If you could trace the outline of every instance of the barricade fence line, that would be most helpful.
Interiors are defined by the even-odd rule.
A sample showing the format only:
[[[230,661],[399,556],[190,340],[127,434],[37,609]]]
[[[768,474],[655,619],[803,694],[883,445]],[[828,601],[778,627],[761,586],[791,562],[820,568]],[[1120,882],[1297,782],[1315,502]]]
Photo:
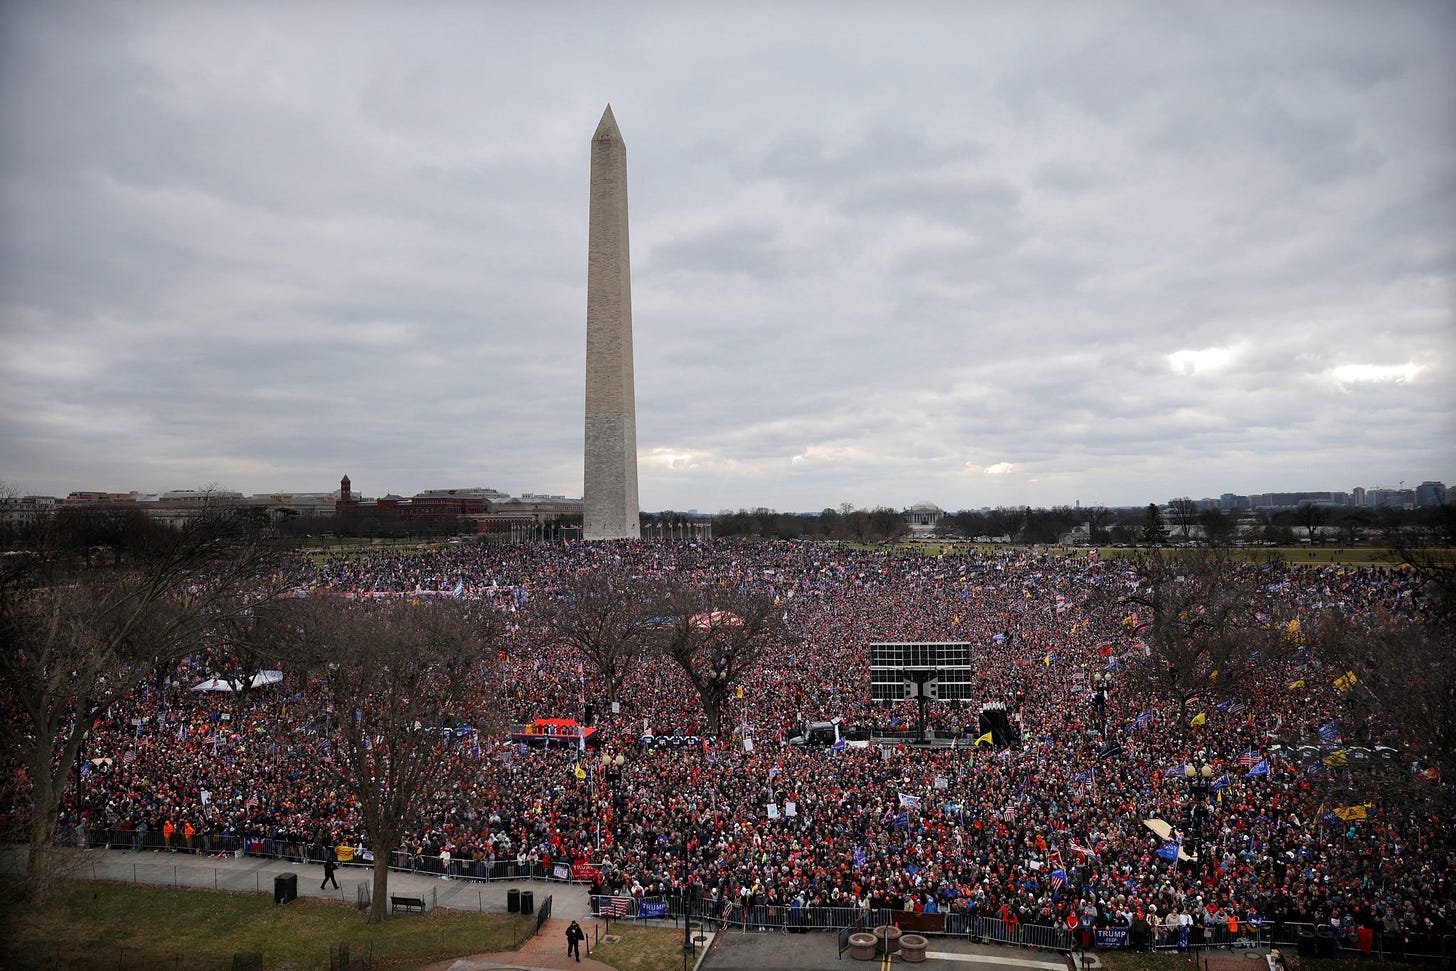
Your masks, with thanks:
[[[57,834],[57,841],[86,847],[141,852],[178,852],[208,856],[266,858],[299,863],[322,864],[330,848],[315,842],[233,834],[196,834],[190,839],[175,832],[170,840],[160,831],[94,829]],[[1128,927],[1107,928],[1123,940],[1113,947],[1141,946],[1153,950],[1268,948],[1297,949],[1316,937],[1333,938],[1334,953],[1350,957],[1367,953],[1341,926],[1265,920],[1259,923],[1241,923],[1233,932],[1223,923],[1182,928],[1151,927],[1146,940],[1133,945]],[[754,904],[726,898],[715,903],[696,899],[687,907],[690,919],[712,921],[725,927],[774,929],[785,932],[840,930],[862,921],[869,927],[892,923],[902,911],[840,907]],[[446,865],[440,856],[397,850],[391,854],[389,870],[485,883],[534,880],[568,883],[590,882],[559,873],[563,864],[498,859],[493,862],[453,859]],[[1081,944],[1081,934],[1058,925],[1021,923],[1011,926],[997,918],[957,912],[943,912],[944,929],[916,933],[962,936],[978,941],[1056,951],[1076,950]],[[1371,957],[1449,964],[1456,958],[1456,935],[1432,933],[1398,935],[1375,931],[1369,943]],[[602,901],[624,898],[630,902],[626,919],[682,918],[681,897],[642,898],[607,895],[592,895],[592,913],[598,913]],[[339,867],[372,868],[372,859],[338,859]],[[640,902],[652,904],[653,915],[642,917],[637,911]]]
[[[159,831],[90,830],[84,844],[88,848],[101,848],[140,852],[177,852],[203,856],[268,858],[290,862],[322,864],[331,848],[315,842],[304,842],[252,836],[197,834],[190,841],[176,834],[170,841]],[[452,858],[447,866],[440,855],[417,854],[406,850],[397,850],[391,854],[389,869],[394,872],[423,874],[477,882],[536,880],[567,883],[586,883],[591,881],[558,874],[558,867],[566,864],[499,859],[478,864],[469,859]],[[340,867],[373,868],[373,859],[340,858],[336,861]]]

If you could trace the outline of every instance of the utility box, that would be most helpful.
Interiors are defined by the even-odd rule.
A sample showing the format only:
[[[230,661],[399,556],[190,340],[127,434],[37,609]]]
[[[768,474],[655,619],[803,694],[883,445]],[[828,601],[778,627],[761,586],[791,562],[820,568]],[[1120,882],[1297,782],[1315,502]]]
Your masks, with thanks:
[[[275,904],[289,903],[298,897],[297,885],[297,873],[286,873],[275,876],[274,887]]]

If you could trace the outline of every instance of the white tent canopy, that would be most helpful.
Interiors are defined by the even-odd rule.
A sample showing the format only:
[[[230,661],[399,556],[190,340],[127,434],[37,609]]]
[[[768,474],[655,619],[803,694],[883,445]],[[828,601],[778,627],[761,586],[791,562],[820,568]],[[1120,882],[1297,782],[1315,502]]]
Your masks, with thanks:
[[[214,677],[192,686],[192,691],[220,692],[235,692],[241,688],[241,679],[229,679]],[[255,688],[278,683],[283,680],[282,672],[277,670],[263,670],[253,675],[249,680],[250,687]]]

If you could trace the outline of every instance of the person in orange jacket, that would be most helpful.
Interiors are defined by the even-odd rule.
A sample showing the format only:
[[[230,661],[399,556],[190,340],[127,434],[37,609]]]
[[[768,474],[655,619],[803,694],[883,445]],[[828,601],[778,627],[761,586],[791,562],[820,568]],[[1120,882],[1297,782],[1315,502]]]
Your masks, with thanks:
[[[176,831],[176,826],[169,817],[163,825],[164,843],[169,852],[175,852],[172,841]]]

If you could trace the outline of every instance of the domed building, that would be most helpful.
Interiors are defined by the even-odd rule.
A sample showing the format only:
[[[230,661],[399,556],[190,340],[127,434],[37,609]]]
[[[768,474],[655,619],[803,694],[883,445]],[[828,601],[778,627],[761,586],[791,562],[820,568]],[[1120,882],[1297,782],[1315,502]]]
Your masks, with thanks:
[[[946,513],[935,503],[921,500],[904,511],[903,516],[905,521],[910,528],[912,536],[927,536],[934,533],[938,529],[939,523]]]

